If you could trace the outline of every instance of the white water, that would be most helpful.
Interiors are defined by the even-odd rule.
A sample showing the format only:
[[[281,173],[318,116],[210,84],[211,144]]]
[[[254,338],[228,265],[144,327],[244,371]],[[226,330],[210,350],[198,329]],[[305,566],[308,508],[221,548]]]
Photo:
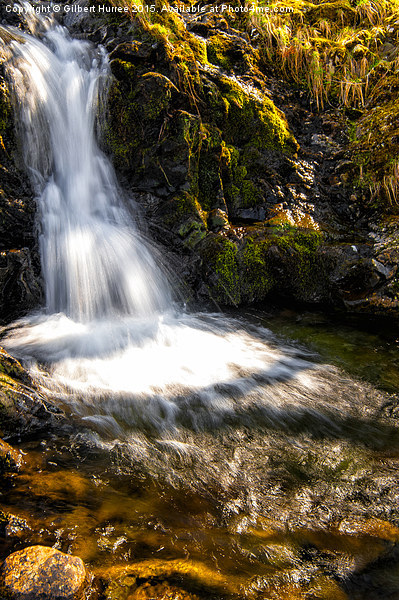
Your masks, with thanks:
[[[40,225],[40,246],[47,307],[43,313],[26,318],[5,331],[2,344],[16,356],[24,359],[41,386],[89,424],[112,437],[125,437],[132,428],[149,428],[159,432],[172,431],[176,438],[182,426],[201,430],[236,419],[251,426],[288,421],[305,412],[328,406],[331,388],[327,375],[292,348],[278,347],[267,330],[243,327],[240,322],[220,316],[173,314],[167,283],[122,202],[112,166],[98,148],[94,135],[96,111],[109,74],[106,53],[85,42],[71,39],[65,29],[40,20],[35,23],[39,37],[23,34],[24,42],[12,41],[8,66],[18,105],[26,166],[37,193]]]
[[[46,297],[46,307],[49,314],[62,312],[75,321],[86,322],[96,318],[124,315],[147,316],[165,308],[170,302],[167,286],[162,274],[138,233],[131,218],[122,204],[114,172],[108,160],[99,149],[94,136],[95,118],[99,99],[109,78],[109,67],[106,53],[86,42],[71,39],[64,28],[35,20],[41,27],[42,40],[23,34],[24,43],[12,41],[8,69],[17,99],[25,163],[37,193],[40,223],[40,247]]]

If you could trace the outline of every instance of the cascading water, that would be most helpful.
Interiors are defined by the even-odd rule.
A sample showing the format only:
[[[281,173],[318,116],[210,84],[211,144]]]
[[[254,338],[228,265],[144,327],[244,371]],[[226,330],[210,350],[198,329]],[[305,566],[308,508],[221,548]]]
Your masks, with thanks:
[[[23,40],[11,42],[11,56],[8,67],[18,104],[23,142],[24,159],[38,197],[40,217],[40,247],[48,313],[63,313],[79,322],[119,315],[150,315],[166,307],[170,302],[166,284],[160,271],[135,228],[132,220],[120,201],[119,192],[112,167],[97,145],[94,134],[95,118],[98,104],[110,75],[106,53],[86,42],[70,39],[65,29],[59,26],[50,27],[42,20],[41,40],[22,33]]]

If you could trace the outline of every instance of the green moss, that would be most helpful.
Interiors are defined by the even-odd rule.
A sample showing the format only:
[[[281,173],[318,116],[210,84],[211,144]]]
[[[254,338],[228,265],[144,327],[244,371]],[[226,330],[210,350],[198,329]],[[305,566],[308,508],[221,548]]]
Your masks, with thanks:
[[[241,205],[242,208],[246,208],[253,207],[259,204],[262,199],[262,196],[255,184],[249,180],[243,180],[241,188],[241,196],[242,200]]]
[[[223,69],[230,70],[232,66],[231,56],[229,56],[233,50],[234,45],[230,39],[220,34],[212,35],[208,40],[206,45],[207,55],[209,62],[215,65],[222,67]]]
[[[273,238],[273,242],[279,249],[284,254],[285,276],[290,278],[290,287],[292,288],[294,297],[305,301],[312,296],[314,291],[323,281],[327,281],[324,264],[317,252],[323,236],[319,232],[311,230],[303,230],[292,228],[286,229]]]
[[[241,292],[242,300],[246,302],[255,302],[263,299],[272,288],[274,284],[274,279],[270,272],[270,269],[268,264],[267,253],[270,246],[270,241],[265,241],[256,243],[252,238],[247,238],[245,246],[240,256],[241,274]]]
[[[123,85],[119,82],[114,82],[110,88],[108,100],[110,109],[110,118],[108,121],[105,133],[105,137],[107,144],[113,155],[115,165],[119,168],[123,169],[129,166],[131,156],[138,147],[138,140],[135,135],[136,121],[134,110],[126,100],[126,92]]]
[[[19,362],[11,356],[0,347],[0,377],[1,381],[10,384],[14,384],[16,380],[21,382],[25,384],[31,384],[31,380],[28,374]]]
[[[284,115],[274,104],[271,100],[260,95],[253,91],[247,90],[234,80],[226,77],[220,77],[219,86],[224,106],[224,130],[226,134],[226,141],[238,145],[249,144],[257,148],[274,148],[289,151],[296,151],[298,147],[296,140],[290,131]]]
[[[183,242],[186,247],[191,249],[199,243],[206,235],[206,216],[195,196],[188,192],[183,192],[163,204],[161,210],[162,223],[169,229],[176,232]]]
[[[210,234],[206,240],[201,252],[201,256],[203,261],[203,275],[211,298],[218,303],[230,305],[237,305],[241,302],[239,269],[237,258],[237,247],[233,242],[220,235],[214,234]]]
[[[220,159],[220,169],[223,183],[223,187],[227,204],[233,211],[237,208],[247,208],[256,206],[263,201],[263,195],[256,185],[254,181],[248,178],[248,169],[251,168],[251,161],[247,162],[247,157],[244,151],[240,151],[234,146],[228,145],[223,142],[221,148]]]

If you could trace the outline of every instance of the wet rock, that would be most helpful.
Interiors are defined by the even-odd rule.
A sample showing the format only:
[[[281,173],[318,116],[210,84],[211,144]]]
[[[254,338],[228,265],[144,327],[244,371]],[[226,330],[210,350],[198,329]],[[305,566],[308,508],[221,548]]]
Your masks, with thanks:
[[[42,290],[40,285],[40,281],[33,267],[31,253],[28,248],[24,248],[0,252],[0,317],[5,318],[15,317],[28,311],[36,307],[41,303],[42,297]]]
[[[0,588],[3,594],[10,600],[78,600],[82,598],[87,577],[87,573],[83,562],[80,558],[64,554],[52,548],[41,546],[32,546],[7,556],[0,571]]]
[[[22,467],[23,461],[21,453],[14,449],[12,446],[0,439],[0,475],[12,471],[17,471]]]
[[[10,318],[15,317],[38,305],[41,299],[41,287],[39,274],[39,261],[37,257],[34,226],[35,203],[31,198],[32,192],[26,176],[16,166],[18,151],[15,133],[14,117],[9,89],[4,74],[4,68],[0,64],[0,173],[1,177],[0,208],[0,318]]]
[[[29,375],[18,362],[2,349],[0,349],[0,435],[21,438],[36,435],[40,432],[47,432],[66,423],[64,413],[45,398],[37,391]]]
[[[7,538],[17,538],[21,537],[29,531],[31,530],[26,520],[22,518],[12,514],[4,512],[0,510],[0,536]]]
[[[151,600],[155,598],[158,600],[198,600],[198,597],[182,589],[164,582],[162,583],[157,583],[147,582],[128,596],[128,600]]]
[[[215,209],[209,213],[207,221],[208,227],[212,230],[218,230],[226,227],[229,228],[229,223],[228,218],[226,212],[220,209]]]
[[[22,366],[19,361],[6,352],[3,348],[0,347],[0,376],[6,376],[15,380],[20,383],[24,384],[28,386],[33,386],[33,381],[31,377],[28,373]]]

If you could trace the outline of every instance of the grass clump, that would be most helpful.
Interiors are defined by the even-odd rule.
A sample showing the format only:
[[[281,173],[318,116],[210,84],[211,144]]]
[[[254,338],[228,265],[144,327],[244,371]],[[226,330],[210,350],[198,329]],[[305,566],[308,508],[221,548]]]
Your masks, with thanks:
[[[286,12],[275,11],[281,4],[276,1],[257,0],[248,23],[260,34],[262,48],[268,63],[275,64],[284,76],[307,88],[318,109],[322,109],[328,100],[333,99],[344,106],[363,107],[376,82],[383,76],[395,71],[399,65],[398,51],[394,48],[399,40],[399,31],[396,25],[399,14],[399,0],[336,0],[329,2],[322,0],[287,0],[284,4]],[[262,8],[269,8],[268,12],[261,12]]]

